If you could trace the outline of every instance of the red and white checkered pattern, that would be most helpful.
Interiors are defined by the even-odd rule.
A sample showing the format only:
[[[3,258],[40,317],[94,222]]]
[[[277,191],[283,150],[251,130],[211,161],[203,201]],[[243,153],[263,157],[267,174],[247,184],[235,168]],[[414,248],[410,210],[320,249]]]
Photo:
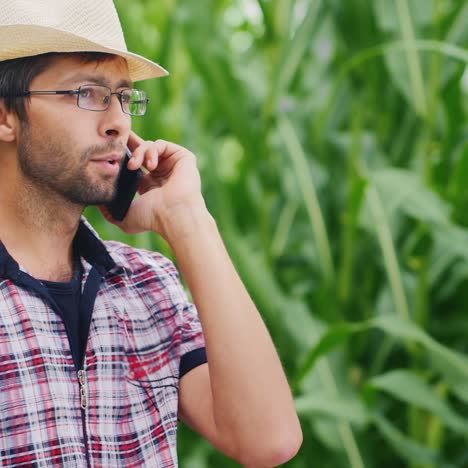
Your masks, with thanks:
[[[88,467],[86,446],[89,454],[89,464],[93,467],[127,467],[168,468],[177,466],[176,441],[180,357],[187,353],[205,346],[201,327],[195,308],[188,302],[173,264],[158,253],[135,249],[116,242],[106,242],[105,246],[118,266],[105,275],[95,302],[83,368],[86,372],[88,405],[84,412],[80,407],[80,388],[63,322],[44,300],[35,293],[15,284],[13,280],[0,277],[0,465],[46,468],[63,466]],[[91,266],[83,259],[85,281]]]

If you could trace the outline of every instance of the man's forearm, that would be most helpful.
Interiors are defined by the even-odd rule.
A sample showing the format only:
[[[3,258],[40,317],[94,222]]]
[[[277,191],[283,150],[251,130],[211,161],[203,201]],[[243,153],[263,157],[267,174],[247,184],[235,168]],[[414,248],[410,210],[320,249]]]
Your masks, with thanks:
[[[279,441],[289,437],[299,439],[301,433],[290,390],[279,359],[271,339],[261,317],[241,281],[227,253],[215,223],[202,203],[188,209],[183,207],[174,212],[165,226],[166,239],[173,249],[177,262],[197,307],[205,336],[213,398],[214,415],[217,428],[221,432],[235,438],[242,447],[254,443],[259,448],[263,442]]]

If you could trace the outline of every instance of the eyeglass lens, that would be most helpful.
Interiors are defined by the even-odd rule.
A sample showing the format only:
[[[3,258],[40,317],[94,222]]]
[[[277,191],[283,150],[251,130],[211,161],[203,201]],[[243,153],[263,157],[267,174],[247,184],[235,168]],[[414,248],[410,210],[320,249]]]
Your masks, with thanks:
[[[100,111],[108,108],[111,97],[111,90],[107,87],[99,85],[87,85],[79,87],[78,100],[78,106],[84,109]],[[146,112],[147,99],[144,91],[133,89],[124,89],[121,93],[117,93],[123,110],[126,113],[132,115],[142,115]]]

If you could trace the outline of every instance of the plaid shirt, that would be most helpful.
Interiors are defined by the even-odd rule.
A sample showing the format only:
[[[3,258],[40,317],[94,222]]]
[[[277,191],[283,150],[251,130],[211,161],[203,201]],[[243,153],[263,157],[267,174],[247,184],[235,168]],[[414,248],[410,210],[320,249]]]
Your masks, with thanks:
[[[74,241],[84,269],[82,306],[92,312],[84,361],[78,368],[74,363],[65,326],[44,286],[21,269],[0,242],[0,465],[48,468],[61,466],[84,467],[137,467],[160,468],[177,467],[176,439],[179,379],[187,371],[206,361],[202,330],[194,306],[188,303],[174,266],[160,254],[130,247],[117,242],[101,242],[83,218]]]

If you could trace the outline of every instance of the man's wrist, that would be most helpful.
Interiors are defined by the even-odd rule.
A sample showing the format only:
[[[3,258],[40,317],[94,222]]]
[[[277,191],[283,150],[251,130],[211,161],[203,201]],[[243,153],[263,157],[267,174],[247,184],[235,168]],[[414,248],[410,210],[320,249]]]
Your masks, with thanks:
[[[206,207],[204,200],[201,198],[188,203],[182,203],[174,206],[167,210],[164,216],[160,217],[159,222],[161,229],[160,233],[169,244],[174,251],[180,244],[197,237],[200,233],[216,228],[216,223]]]

